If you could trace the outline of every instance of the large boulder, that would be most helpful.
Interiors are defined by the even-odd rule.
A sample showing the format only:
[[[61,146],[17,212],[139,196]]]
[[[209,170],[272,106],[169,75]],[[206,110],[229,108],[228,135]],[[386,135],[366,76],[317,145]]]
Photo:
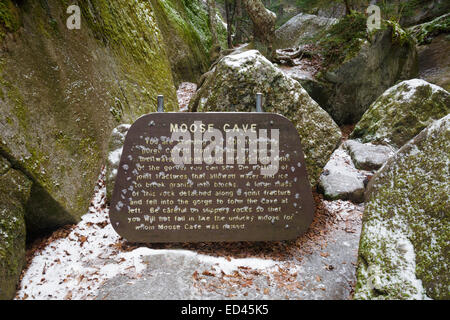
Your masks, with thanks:
[[[419,73],[418,77],[432,83],[442,87],[448,91],[450,90],[450,56],[448,53],[450,49],[450,13],[428,22],[409,28],[410,31],[416,39],[418,44],[417,51],[418,49]]]
[[[32,183],[23,173],[12,168],[10,164],[4,157],[0,156],[0,300],[11,299],[15,296],[17,283],[23,266],[25,262],[25,243],[26,239],[25,216],[25,205],[29,197]]]
[[[395,23],[385,22],[382,28],[369,35],[366,30],[366,18],[362,15],[354,14],[345,17],[331,27],[327,35],[317,41],[321,55],[325,58],[321,69],[315,76],[315,82],[308,81],[309,92],[312,98],[320,102],[322,108],[326,110],[338,124],[351,123],[356,123],[377,97],[399,80],[409,79],[417,75],[417,55],[414,40],[410,37]]]
[[[321,34],[325,34],[328,28],[338,21],[336,19],[321,17],[315,15],[300,13],[289,20],[275,31],[274,48],[276,49],[294,47],[307,42]]]
[[[78,2],[81,9],[81,29],[69,30],[66,25],[67,5],[58,0],[38,1],[17,1],[5,0],[0,7],[0,150],[12,161],[13,165],[33,180],[34,184],[26,208],[27,230],[35,234],[64,224],[76,222],[87,210],[101,166],[104,162],[110,132],[118,123],[135,121],[140,115],[156,110],[156,94],[165,94],[167,111],[177,109],[176,93],[169,62],[164,49],[163,40],[150,2],[141,0],[131,2],[126,0],[108,1],[93,0]]]
[[[210,71],[202,85],[191,100],[189,107],[191,111],[204,112],[214,112],[231,111],[248,112],[255,111],[255,94],[260,91],[264,95],[264,111],[282,114],[292,121],[299,133],[305,157],[309,177],[311,184],[315,185],[323,167],[340,141],[341,133],[338,127],[331,118],[307,93],[298,82],[286,75],[265,58],[257,50],[251,50],[231,55],[225,57]]]
[[[449,299],[450,280],[448,270],[449,261],[448,244],[450,233],[450,180],[449,173],[450,151],[450,114],[434,122],[399,150],[371,180],[366,194],[367,202],[364,214],[362,231],[359,250],[359,257],[355,295],[355,299],[421,299],[425,298],[442,299]]]
[[[411,79],[413,80],[404,81],[390,88],[379,97],[370,107],[356,126],[351,135],[352,138],[358,138],[364,142],[385,143],[398,148],[411,139],[432,122],[446,115],[450,112],[450,94],[445,90],[437,86],[420,79]]]

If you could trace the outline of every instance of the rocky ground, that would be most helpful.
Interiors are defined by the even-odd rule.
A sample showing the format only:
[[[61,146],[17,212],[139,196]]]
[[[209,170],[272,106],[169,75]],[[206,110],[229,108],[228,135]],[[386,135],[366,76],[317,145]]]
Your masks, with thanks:
[[[38,240],[30,246],[27,253],[28,265],[23,273],[16,299],[221,299],[225,298],[250,299],[350,299],[356,278],[355,271],[363,205],[356,205],[348,201],[327,201],[315,193],[316,209],[315,218],[308,232],[294,241],[286,242],[169,244],[144,245],[129,243],[115,233],[108,220],[108,208],[105,202],[104,178],[101,174],[89,211],[79,224],[65,227],[46,238]]]
[[[364,205],[341,200],[333,201],[324,200],[322,195],[314,194],[316,206],[315,218],[308,232],[294,241],[278,242],[258,242],[157,244],[149,245],[129,243],[117,235],[110,224],[108,215],[109,209],[106,204],[105,169],[99,178],[89,212],[83,216],[79,224],[64,227],[45,238],[36,240],[27,250],[27,267],[22,273],[20,286],[15,299],[235,299],[347,299],[351,297],[356,279],[355,273],[362,215]],[[185,111],[197,87],[194,83],[185,82],[179,86],[177,93],[180,110]],[[352,126],[342,127],[344,140],[349,136]],[[343,152],[342,156],[346,161],[348,156]]]

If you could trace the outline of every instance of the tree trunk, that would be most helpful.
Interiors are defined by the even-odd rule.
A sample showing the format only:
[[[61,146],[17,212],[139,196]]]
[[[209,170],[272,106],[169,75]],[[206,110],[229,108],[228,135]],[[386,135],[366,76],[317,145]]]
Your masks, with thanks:
[[[209,26],[212,38],[212,47],[218,46],[218,40],[216,26],[216,17],[215,0],[207,0],[208,6]]]
[[[219,57],[221,49],[220,46],[218,39],[216,26],[217,22],[216,17],[216,13],[215,0],[207,0],[208,7],[209,25],[210,30],[211,34],[211,48],[209,53],[211,62],[213,62]]]
[[[350,14],[351,12],[351,6],[349,2],[351,1],[349,0],[344,0],[344,2],[346,9],[346,15]]]
[[[255,41],[257,46],[262,44],[262,53],[267,57],[271,59],[273,56],[273,47],[272,43],[274,38],[275,30],[276,15],[272,12],[266,9],[263,3],[259,0],[242,0],[251,19],[254,27],[254,35]]]
[[[242,0],[235,0],[235,37],[234,41],[236,45],[237,44],[242,43],[243,39],[242,22],[243,18],[242,5]]]
[[[233,22],[232,24],[233,18],[233,13],[232,4],[230,0],[225,0],[226,21],[227,23],[227,41],[228,47],[230,50],[233,46],[232,41],[232,28]]]

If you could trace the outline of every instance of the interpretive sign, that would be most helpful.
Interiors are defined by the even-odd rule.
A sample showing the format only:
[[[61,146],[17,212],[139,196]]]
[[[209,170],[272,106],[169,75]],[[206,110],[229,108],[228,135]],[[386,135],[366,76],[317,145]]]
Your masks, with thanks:
[[[135,242],[264,241],[294,239],[306,231],[313,218],[314,207],[311,189],[308,181],[302,149],[297,131],[291,122],[281,115],[269,113],[227,113],[152,113],[139,118],[129,129],[125,141],[110,206],[110,220],[117,233],[129,241]]]

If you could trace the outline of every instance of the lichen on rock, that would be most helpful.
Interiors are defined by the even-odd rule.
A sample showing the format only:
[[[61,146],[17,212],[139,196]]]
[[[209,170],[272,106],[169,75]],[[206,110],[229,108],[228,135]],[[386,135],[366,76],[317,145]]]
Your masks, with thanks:
[[[428,125],[432,122],[444,116],[450,112],[450,94],[445,90],[437,86],[420,79],[412,79],[400,83],[386,90],[369,108],[358,123],[351,135],[352,138],[357,138],[364,142],[385,143],[398,148],[416,135]]]
[[[21,22],[20,17],[19,11],[13,1],[9,0],[3,0],[0,4],[0,45],[7,33],[18,31]]]
[[[285,116],[291,121],[299,132],[310,181],[313,186],[317,183],[321,170],[340,141],[341,132],[329,115],[311,98],[298,82],[287,76],[259,53],[255,50],[250,50],[229,55],[221,59],[209,73],[202,85],[192,99],[189,107],[190,111],[205,112],[213,111],[221,112],[226,111],[249,112],[256,111],[256,93],[261,92],[264,97],[264,111],[278,113]]]
[[[367,204],[365,209],[359,251],[359,257],[355,295],[355,299],[450,299],[449,290],[450,280],[448,272],[449,257],[448,252],[448,245],[450,237],[450,210],[449,203],[450,185],[448,166],[450,159],[450,114],[431,124],[413,139],[405,145],[388,161],[369,183],[366,195]]]

